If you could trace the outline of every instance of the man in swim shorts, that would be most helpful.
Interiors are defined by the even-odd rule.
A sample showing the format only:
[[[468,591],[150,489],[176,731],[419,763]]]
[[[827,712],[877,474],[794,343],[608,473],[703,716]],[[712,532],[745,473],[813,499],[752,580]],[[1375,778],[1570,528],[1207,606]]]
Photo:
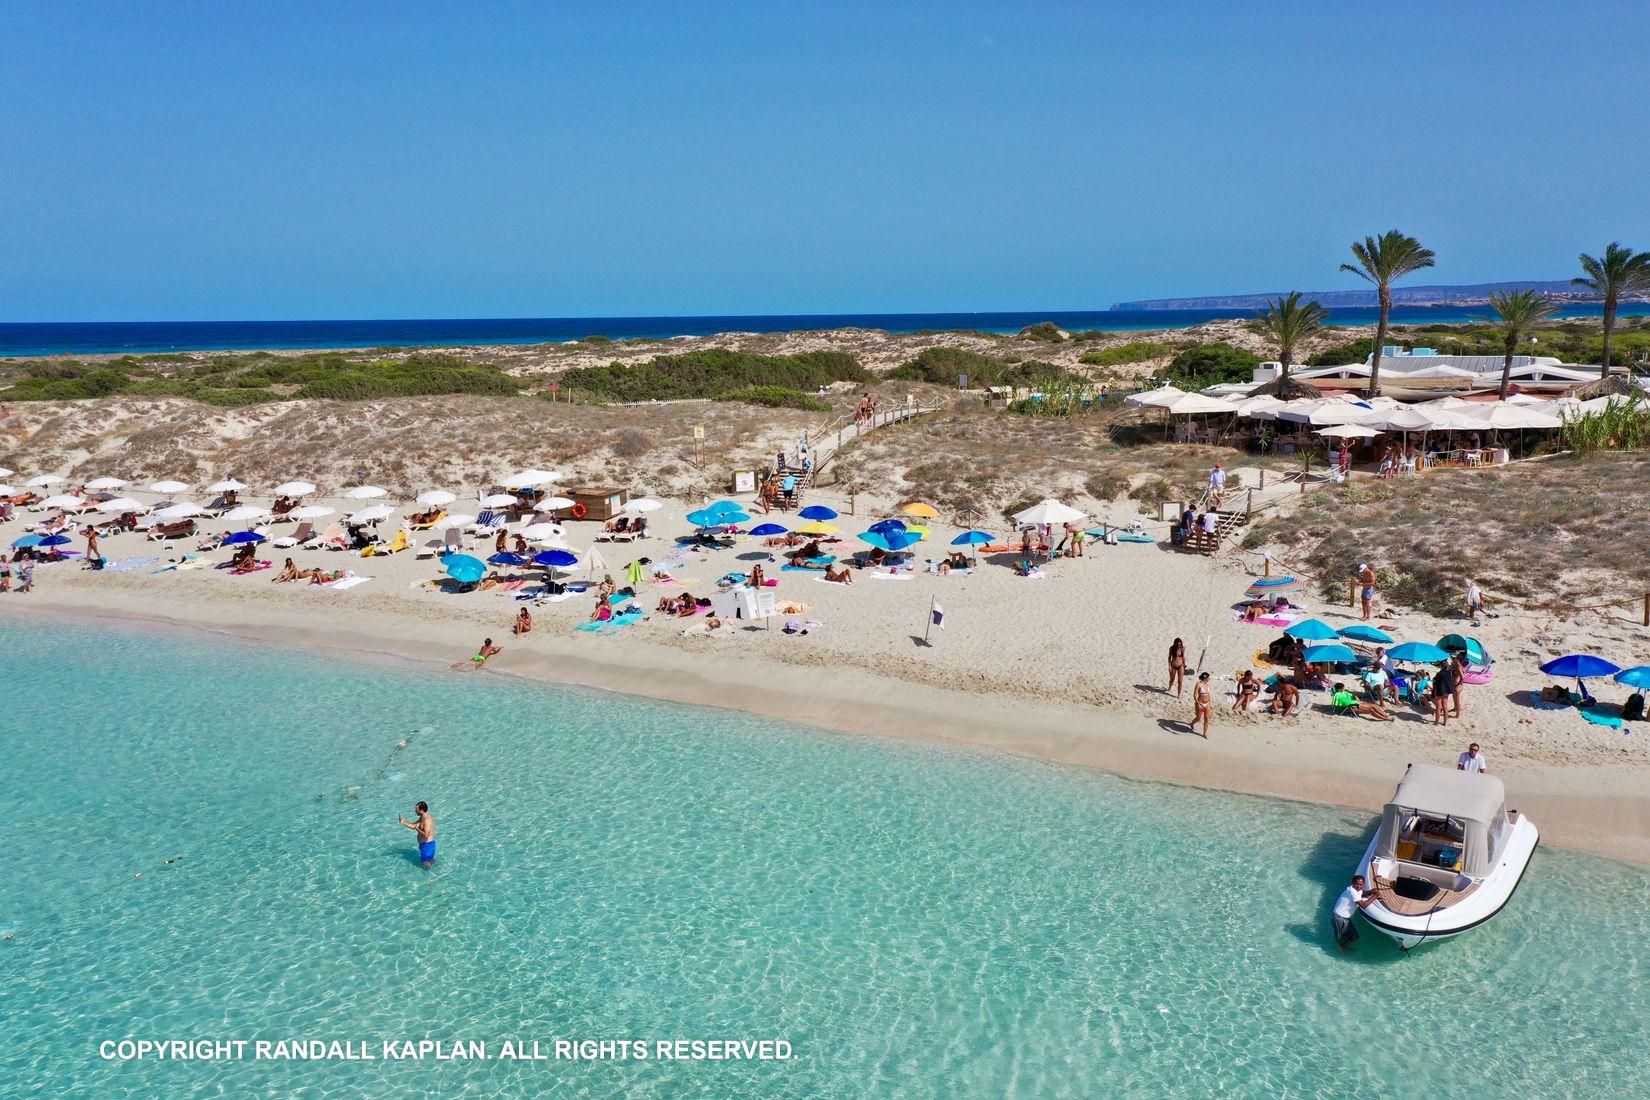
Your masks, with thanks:
[[[417,835],[420,861],[423,867],[430,868],[436,857],[435,825],[426,801],[419,801],[415,807],[416,819],[410,822],[403,816],[398,817],[399,823],[403,826],[415,831]]]

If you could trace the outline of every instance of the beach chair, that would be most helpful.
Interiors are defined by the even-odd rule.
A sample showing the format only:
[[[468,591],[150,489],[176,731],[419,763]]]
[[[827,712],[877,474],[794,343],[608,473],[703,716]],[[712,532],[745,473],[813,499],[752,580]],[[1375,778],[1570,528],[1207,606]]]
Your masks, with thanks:
[[[408,529],[415,531],[421,531],[430,530],[437,523],[446,516],[445,510],[438,510],[434,516],[426,522],[408,522]]]
[[[272,546],[279,548],[293,548],[308,542],[315,537],[314,524],[310,521],[304,520],[299,522],[296,528],[288,535],[273,540]]]
[[[184,519],[173,523],[159,524],[151,528],[147,536],[149,540],[163,540],[190,537],[196,533],[196,525],[194,519]]]
[[[443,541],[443,553],[451,553],[460,552],[466,549],[462,533],[458,528],[450,527],[445,530]]]
[[[378,541],[368,546],[361,551],[361,557],[382,556],[387,556],[407,549],[409,545],[409,531],[405,528],[400,528],[389,542]]]
[[[468,530],[476,535],[485,535],[494,533],[506,524],[506,517],[503,513],[490,509],[483,509],[474,522],[470,524]]]
[[[341,548],[346,545],[343,528],[337,521],[327,527],[321,534],[314,536],[300,544],[301,548],[308,549],[324,548],[329,549]]]

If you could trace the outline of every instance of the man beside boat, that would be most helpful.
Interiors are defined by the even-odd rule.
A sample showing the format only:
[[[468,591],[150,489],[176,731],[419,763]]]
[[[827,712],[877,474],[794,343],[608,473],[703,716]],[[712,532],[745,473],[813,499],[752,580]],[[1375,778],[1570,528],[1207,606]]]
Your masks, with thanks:
[[[1333,910],[1332,918],[1337,945],[1343,952],[1360,937],[1353,923],[1353,917],[1356,909],[1367,908],[1374,900],[1374,894],[1367,889],[1366,880],[1362,874],[1353,875],[1350,885],[1339,896]]]

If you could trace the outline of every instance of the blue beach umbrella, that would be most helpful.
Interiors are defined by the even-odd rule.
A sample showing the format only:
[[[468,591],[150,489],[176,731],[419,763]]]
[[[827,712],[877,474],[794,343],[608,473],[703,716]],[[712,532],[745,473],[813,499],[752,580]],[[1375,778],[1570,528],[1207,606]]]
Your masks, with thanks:
[[[249,529],[231,534],[222,539],[220,545],[228,546],[262,542],[267,537]]]
[[[731,500],[722,500],[709,505],[706,510],[715,513],[744,513],[745,506]]]
[[[1390,650],[1388,655],[1392,660],[1415,663],[1438,663],[1448,660],[1449,654],[1435,645],[1421,642],[1407,642],[1399,645]]]
[[[1305,648],[1304,659],[1307,663],[1324,664],[1355,663],[1358,659],[1356,653],[1349,647],[1343,644],[1326,644]]]
[[[1650,688],[1650,666],[1636,666],[1621,671],[1612,678],[1618,682],[1637,688]]]
[[[902,532],[907,529],[905,524],[897,519],[886,519],[870,525],[869,531],[885,535],[895,532]]]
[[[883,533],[874,531],[870,531],[859,534],[858,538],[874,547],[893,552],[903,551],[920,540],[920,536],[912,532],[900,530]]]
[[[714,512],[717,523],[723,525],[733,525],[748,522],[751,518],[747,513],[741,512]]]
[[[519,566],[527,563],[528,559],[520,555],[510,552],[499,552],[486,559],[489,564],[512,566]]]
[[[10,545],[14,548],[26,548],[38,546],[43,542],[43,536],[36,534],[31,534],[20,537]]]
[[[799,514],[802,518],[812,521],[829,521],[838,518],[839,513],[828,507],[821,505],[812,505],[802,509]]]
[[[1267,578],[1258,578],[1249,585],[1250,589],[1261,589],[1266,590],[1287,587],[1298,583],[1297,578],[1286,576]]]
[[[991,544],[994,540],[993,536],[986,532],[978,530],[972,530],[963,533],[951,540],[951,545],[960,546],[974,546]]]
[[[578,564],[577,556],[567,551],[556,549],[549,549],[536,554],[532,559],[533,564],[554,568],[569,568]]]
[[[53,547],[63,545],[72,541],[69,537],[61,534],[54,534],[48,536],[42,537],[37,545],[43,547]]]
[[[1540,671],[1547,674],[1560,677],[1581,679],[1614,675],[1622,670],[1619,667],[1604,659],[1592,655],[1580,654],[1561,656],[1540,666]]]
[[[1394,641],[1393,637],[1381,630],[1370,625],[1360,623],[1341,628],[1337,633],[1343,638],[1380,644],[1389,644]]]
[[[787,528],[779,524],[768,522],[757,526],[749,532],[752,536],[767,537],[781,535],[789,533]]]
[[[451,554],[442,559],[443,568],[450,577],[462,583],[473,583],[479,581],[486,573],[486,563],[472,556],[463,554]]]
[[[722,522],[717,515],[708,509],[702,509],[688,513],[685,518],[696,527],[705,527],[716,526]]]
[[[1332,627],[1318,619],[1308,619],[1287,628],[1284,632],[1288,636],[1305,641],[1333,641],[1341,637]]]

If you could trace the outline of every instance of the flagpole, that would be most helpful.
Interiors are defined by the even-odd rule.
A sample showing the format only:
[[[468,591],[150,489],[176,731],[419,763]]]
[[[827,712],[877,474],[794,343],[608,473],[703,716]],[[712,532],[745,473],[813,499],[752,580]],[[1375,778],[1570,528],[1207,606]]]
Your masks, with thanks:
[[[933,620],[933,613],[935,602],[935,598],[931,593],[930,605],[925,623],[925,629],[923,639],[925,644],[929,644],[929,638]]]

